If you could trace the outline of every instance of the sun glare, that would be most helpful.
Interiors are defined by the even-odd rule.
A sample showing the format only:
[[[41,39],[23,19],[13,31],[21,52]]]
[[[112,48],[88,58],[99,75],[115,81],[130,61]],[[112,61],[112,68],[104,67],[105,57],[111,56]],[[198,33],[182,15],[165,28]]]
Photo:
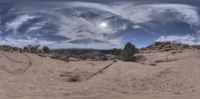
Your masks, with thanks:
[[[100,23],[100,27],[103,28],[109,27],[107,26],[109,25],[105,22],[101,22],[103,23]]]

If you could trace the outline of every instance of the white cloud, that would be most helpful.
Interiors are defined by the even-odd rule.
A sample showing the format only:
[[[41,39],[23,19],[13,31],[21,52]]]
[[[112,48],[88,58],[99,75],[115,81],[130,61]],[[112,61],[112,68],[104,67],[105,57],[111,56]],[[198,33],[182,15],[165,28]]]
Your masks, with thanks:
[[[30,28],[25,32],[29,32],[40,29],[42,28],[39,26],[35,26]]]
[[[178,21],[188,23],[191,27],[193,29],[198,32],[199,30],[200,32],[200,19],[199,15],[197,11],[198,10],[196,7],[185,4],[145,4],[137,5],[133,3],[125,3],[110,5],[94,3],[74,2],[70,3],[67,3],[68,7],[84,7],[93,9],[93,8],[109,12],[115,15],[128,20],[134,23],[139,24],[145,24],[151,21],[157,21],[164,24],[170,21]],[[94,21],[86,23],[86,22],[78,20],[78,21],[72,19],[74,23],[78,23],[79,24],[83,23],[88,28],[94,32],[98,34],[103,33],[114,33],[117,31],[124,29],[124,28],[117,29],[111,27],[106,30],[103,31],[98,28],[95,28],[95,27],[100,19],[94,22]],[[143,28],[140,26],[133,26],[133,28]],[[80,26],[76,24],[68,28]],[[167,16],[167,14],[170,14],[170,16]]]
[[[49,9],[29,8],[28,10],[24,9],[21,11],[16,12],[21,15],[6,24],[6,30],[14,30],[13,36],[20,35],[20,33],[17,33],[18,28],[25,22],[36,17],[38,13],[42,13],[39,17],[43,17],[46,20],[45,23],[46,24],[34,25],[26,31],[26,35],[29,35],[28,32],[34,31],[38,30],[42,28],[42,26],[48,25],[48,23],[53,24],[58,28],[58,31],[53,35],[57,35],[69,38],[72,40],[62,42],[59,44],[55,44],[55,42],[47,41],[43,41],[38,39],[28,40],[19,40],[8,38],[9,44],[16,44],[20,43],[25,42],[24,44],[38,42],[46,44],[51,44],[57,47],[59,46],[62,47],[66,45],[69,47],[89,47],[100,48],[97,46],[103,46],[107,48],[112,47],[109,45],[113,45],[116,47],[121,47],[123,41],[119,38],[110,39],[108,35],[112,35],[118,32],[127,28],[127,23],[117,23],[118,21],[112,23],[108,20],[106,18],[115,16],[116,17],[123,20],[126,20],[134,24],[145,24],[151,21],[156,21],[164,24],[170,21],[179,21],[187,23],[196,31],[200,31],[200,28],[194,28],[196,27],[200,27],[200,20],[199,15],[197,11],[197,8],[189,5],[183,4],[145,4],[137,5],[133,3],[110,4],[87,3],[83,2],[72,2],[68,3],[61,3],[63,4],[53,6],[53,8]],[[84,7],[80,9],[86,8],[90,11],[99,14],[100,12],[100,16],[94,19],[87,19],[82,17],[78,17],[74,15],[70,15],[65,13],[62,14],[60,10],[64,9],[69,8],[73,9],[72,14],[83,14],[88,11],[81,11],[74,9],[79,7]],[[177,35],[171,35],[173,36],[162,37],[158,40],[175,40],[183,42],[195,43],[197,39],[192,35],[185,35],[181,36]],[[77,44],[76,45],[68,43],[74,40],[78,40],[80,39],[91,39],[98,40],[106,42],[105,43],[91,44],[87,45]],[[102,22],[106,22],[107,24],[106,29],[99,26]],[[142,25],[133,25],[132,28],[136,29],[141,28],[143,29]],[[169,12],[171,16],[166,16]]]
[[[7,30],[11,30],[15,31],[25,22],[31,19],[35,18],[35,16],[26,15],[23,15],[19,16],[15,19],[12,21],[7,23],[6,25],[7,29],[6,27]]]
[[[68,4],[67,3],[68,7],[80,7],[93,8],[98,9],[103,11],[107,11],[115,15],[120,16],[123,18],[128,20],[134,23],[139,23],[139,24],[143,23],[143,24],[147,23],[151,21],[158,21],[161,23],[165,23],[171,20],[174,21],[180,21],[185,22],[191,25],[191,27],[196,26],[200,26],[200,19],[197,10],[197,8],[189,5],[183,4],[150,4],[138,5],[127,3],[120,4],[114,5],[110,5],[93,3],[73,2]],[[125,28],[121,28],[117,29],[111,26],[109,28],[105,28],[103,29],[98,27],[98,26],[103,18],[95,21],[90,21],[80,18],[70,18],[68,19],[64,18],[66,19],[62,21],[67,23],[65,23],[61,27],[61,35],[65,34],[66,36],[71,37],[75,39],[79,38],[75,32],[76,30],[80,29],[88,31],[90,31],[95,34],[91,34],[87,32],[83,32],[82,35],[85,35],[86,38],[92,38],[101,40],[105,41],[106,40],[110,40],[107,38],[102,36],[102,33],[111,34],[113,34],[118,31],[123,29]],[[141,26],[137,25],[133,25],[133,29],[142,28]],[[172,14],[171,18],[167,18],[170,16],[165,16],[166,13],[172,13]],[[66,33],[66,31],[68,32],[70,33]]]
[[[198,8],[185,4],[149,4],[139,5],[129,4],[123,3],[125,4],[114,6],[112,6],[114,9],[116,11],[124,18],[129,20],[134,23],[139,24],[144,24],[148,23],[152,21],[156,21],[162,24],[169,23],[167,22],[173,21],[177,21],[184,22],[190,25],[192,29],[197,32],[200,31],[200,18],[198,12]]]
[[[133,29],[138,29],[142,27],[139,25],[133,25],[133,27],[132,25]]]
[[[115,39],[111,40],[108,42],[90,43],[92,44],[76,44],[68,43],[71,41],[63,41],[58,43],[55,41],[49,41],[37,39],[36,38],[34,39],[20,39],[8,38],[4,39],[0,38],[0,45],[9,45],[19,47],[23,47],[28,45],[32,45],[35,44],[33,45],[49,46],[51,48],[83,48],[84,45],[84,48],[88,48],[105,49],[110,49],[114,47],[115,48],[121,48],[123,47],[123,43],[120,43],[122,42],[118,39]]]
[[[16,39],[8,37],[9,38],[1,39],[0,40],[0,44],[3,45],[4,44],[13,46],[22,47],[23,47],[30,44],[32,45],[33,44],[50,45],[55,43],[53,42],[47,41],[43,41],[42,39],[42,41],[38,39],[33,38],[31,39]]]
[[[164,42],[166,41],[175,42],[187,44],[192,45],[199,45],[200,43],[200,34],[198,35],[194,35],[189,34],[185,35],[174,35],[166,36],[162,36],[156,41],[163,41],[161,42],[165,41]]]

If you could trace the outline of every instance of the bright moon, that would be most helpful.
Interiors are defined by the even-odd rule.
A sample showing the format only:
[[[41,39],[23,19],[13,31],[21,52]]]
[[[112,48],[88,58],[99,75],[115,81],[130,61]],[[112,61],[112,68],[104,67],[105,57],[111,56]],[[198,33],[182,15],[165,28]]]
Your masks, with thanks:
[[[100,23],[100,27],[103,28],[105,28],[109,25],[105,22],[101,22],[103,23]]]

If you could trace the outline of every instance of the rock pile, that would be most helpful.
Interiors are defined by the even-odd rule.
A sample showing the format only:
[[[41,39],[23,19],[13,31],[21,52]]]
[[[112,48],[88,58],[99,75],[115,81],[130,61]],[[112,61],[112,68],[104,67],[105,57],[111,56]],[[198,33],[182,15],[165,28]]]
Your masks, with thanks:
[[[166,42],[157,42],[153,43],[153,44],[148,46],[145,48],[143,49],[146,50],[152,50],[164,52],[166,51],[177,50],[189,49],[191,47],[189,45],[185,44],[178,43]]]

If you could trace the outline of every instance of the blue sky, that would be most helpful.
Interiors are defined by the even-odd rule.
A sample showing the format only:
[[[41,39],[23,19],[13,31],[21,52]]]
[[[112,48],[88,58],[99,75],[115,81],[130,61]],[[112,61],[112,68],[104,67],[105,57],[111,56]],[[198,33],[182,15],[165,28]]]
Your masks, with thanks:
[[[39,44],[53,48],[92,48],[99,49],[122,48],[126,42],[131,42],[138,47],[144,47],[156,41],[169,41],[185,43],[193,45],[196,44],[200,44],[200,2],[197,0],[131,0],[63,0],[7,0],[1,0],[0,3],[0,44],[4,44],[22,47],[28,44]]]

